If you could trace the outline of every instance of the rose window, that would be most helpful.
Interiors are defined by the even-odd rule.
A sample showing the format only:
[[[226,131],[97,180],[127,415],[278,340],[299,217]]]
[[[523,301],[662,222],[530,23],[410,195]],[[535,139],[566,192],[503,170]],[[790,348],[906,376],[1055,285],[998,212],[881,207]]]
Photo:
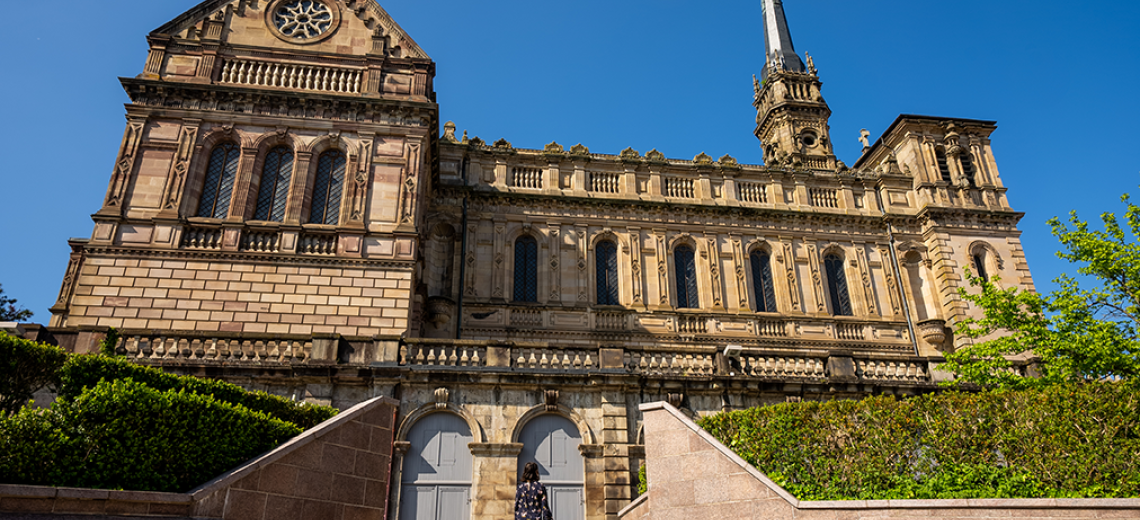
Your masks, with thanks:
[[[319,37],[329,31],[334,22],[334,15],[330,8],[322,3],[315,0],[290,0],[280,4],[274,13],[273,18],[276,28],[285,36],[300,40],[307,40]]]

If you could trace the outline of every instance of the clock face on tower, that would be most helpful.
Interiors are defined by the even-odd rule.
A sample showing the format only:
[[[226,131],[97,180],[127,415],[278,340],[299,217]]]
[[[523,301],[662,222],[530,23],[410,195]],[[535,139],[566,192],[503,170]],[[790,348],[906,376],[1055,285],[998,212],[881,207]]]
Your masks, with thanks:
[[[329,0],[277,0],[267,10],[267,20],[274,33],[281,39],[297,44],[306,44],[318,42],[330,36],[337,27],[340,18],[338,8]]]

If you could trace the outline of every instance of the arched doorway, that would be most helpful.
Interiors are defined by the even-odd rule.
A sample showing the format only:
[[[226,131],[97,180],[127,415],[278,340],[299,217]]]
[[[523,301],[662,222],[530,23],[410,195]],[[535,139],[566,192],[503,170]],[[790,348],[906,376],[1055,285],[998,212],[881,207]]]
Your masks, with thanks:
[[[539,465],[540,480],[547,488],[553,517],[559,520],[584,520],[584,463],[578,447],[582,444],[581,434],[575,424],[562,416],[548,414],[536,417],[528,422],[522,430],[519,439],[523,445],[517,470],[520,478],[524,464],[533,461]]]
[[[450,413],[435,413],[420,419],[410,430],[408,436],[410,447],[404,458],[401,483],[400,520],[446,520],[465,519],[470,517],[470,497],[472,474],[472,458],[468,444],[474,440],[466,421]]]

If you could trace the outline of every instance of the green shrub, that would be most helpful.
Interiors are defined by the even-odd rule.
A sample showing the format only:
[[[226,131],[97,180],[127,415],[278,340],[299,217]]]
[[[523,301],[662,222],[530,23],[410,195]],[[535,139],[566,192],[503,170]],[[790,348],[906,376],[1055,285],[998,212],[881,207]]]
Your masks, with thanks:
[[[34,392],[45,386],[59,384],[58,372],[68,355],[58,347],[38,343],[9,335],[5,333],[0,333],[0,415],[13,414],[23,407],[32,399]]]
[[[220,401],[241,405],[297,425],[303,429],[308,429],[334,416],[338,412],[333,408],[305,403],[297,403],[290,400],[258,391],[252,392],[235,385],[214,380],[168,374],[158,369],[138,365],[122,358],[99,356],[71,356],[61,370],[61,397],[76,398],[87,388],[93,388],[102,380],[110,381],[128,378],[160,391],[173,390],[183,390],[189,393],[209,395]]]
[[[874,397],[859,402],[791,403],[715,415],[701,419],[701,426],[798,498],[806,500],[1078,497],[1140,497],[1140,395],[1135,388],[1124,384],[1103,383],[1049,387],[1037,390],[1002,390],[984,393],[938,393],[901,401],[890,397]]]
[[[638,475],[638,492],[640,496],[646,493],[648,489],[648,485],[646,471],[646,465],[642,464],[639,468]]]
[[[185,492],[280,444],[301,431],[294,425],[242,406],[222,402],[212,396],[173,390],[161,392],[129,379],[102,382],[73,399],[64,397],[47,410],[25,409],[15,415],[0,420],[0,479],[1,483],[149,491]]]

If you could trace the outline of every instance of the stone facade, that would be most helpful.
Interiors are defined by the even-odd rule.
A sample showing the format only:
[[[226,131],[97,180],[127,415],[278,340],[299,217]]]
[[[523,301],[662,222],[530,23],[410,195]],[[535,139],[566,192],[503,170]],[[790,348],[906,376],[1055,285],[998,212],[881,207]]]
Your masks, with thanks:
[[[559,431],[584,471],[565,485],[578,486],[583,518],[613,518],[634,497],[633,477],[645,455],[638,404],[662,399],[694,415],[800,399],[852,398],[878,393],[907,395],[935,390],[941,353],[970,342],[950,331],[971,309],[957,296],[967,267],[1026,290],[1033,287],[1016,228],[1021,215],[1008,206],[989,140],[994,122],[902,115],[850,168],[834,157],[819,75],[811,62],[788,68],[788,54],[765,65],[753,99],[766,166],[741,164],[730,156],[671,160],[658,150],[598,154],[580,145],[526,149],[457,134],[454,124],[440,125],[433,87],[435,64],[374,0],[207,0],[153,33],[142,75],[122,81],[130,99],[124,137],[91,238],[74,241],[49,334],[74,352],[90,352],[109,326],[123,330],[120,352],[144,363],[345,408],[381,394],[400,401],[391,516],[430,495],[444,502],[467,492],[472,518],[498,518],[509,512],[528,425],[552,415],[572,424]],[[432,441],[417,437],[416,424],[439,413],[460,421],[440,439],[469,439],[470,475],[444,484],[405,475],[403,458],[418,460]]]

